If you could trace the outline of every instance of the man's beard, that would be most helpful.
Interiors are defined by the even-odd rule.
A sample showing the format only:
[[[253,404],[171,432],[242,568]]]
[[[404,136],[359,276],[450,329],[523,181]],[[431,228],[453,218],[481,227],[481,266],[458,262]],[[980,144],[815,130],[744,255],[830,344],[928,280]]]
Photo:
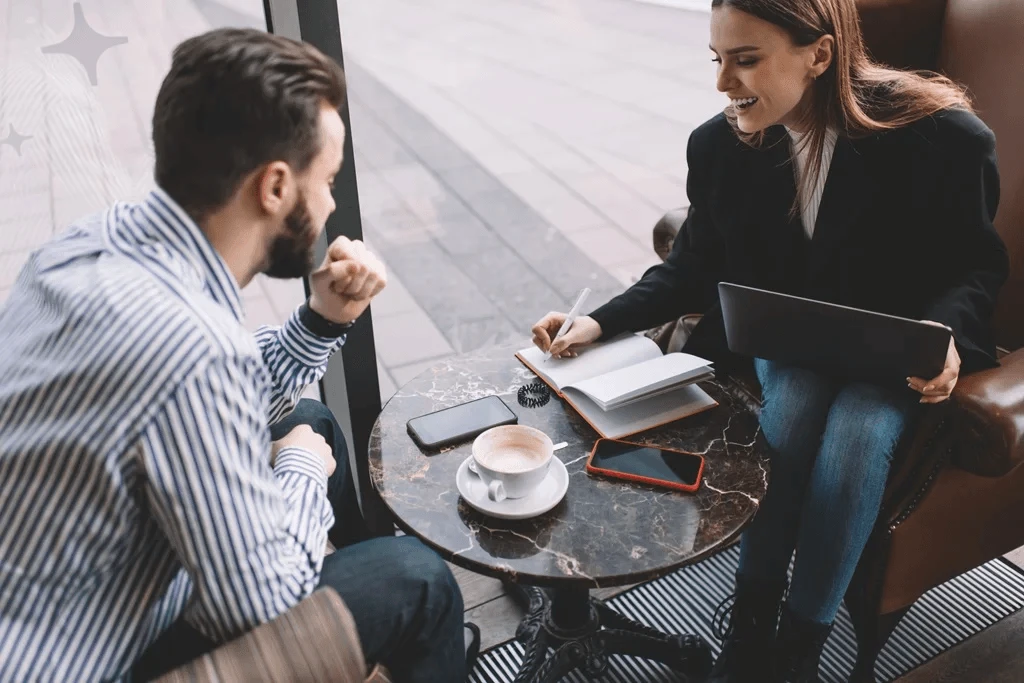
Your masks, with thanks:
[[[314,247],[316,234],[304,195],[300,194],[294,207],[284,218],[286,233],[275,238],[270,251],[268,266],[262,271],[269,277],[283,279],[304,277],[310,274],[314,267]]]

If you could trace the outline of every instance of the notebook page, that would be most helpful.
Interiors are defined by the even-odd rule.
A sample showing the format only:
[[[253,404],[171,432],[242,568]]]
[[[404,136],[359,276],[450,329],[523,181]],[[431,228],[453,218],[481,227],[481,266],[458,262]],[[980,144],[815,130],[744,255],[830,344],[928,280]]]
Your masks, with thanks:
[[[683,382],[692,377],[707,375],[711,363],[704,359],[690,354],[680,353],[670,353],[636,364],[571,384],[575,388],[589,396],[605,408],[616,403]]]
[[[695,384],[716,378],[713,370],[707,368],[702,371],[698,370],[687,374],[686,378],[674,384],[647,391],[641,394],[621,398],[601,407],[608,411],[614,410],[667,393],[675,391],[681,387],[691,384]]]
[[[544,361],[544,353],[534,346],[519,350],[518,355],[542,377],[560,390],[564,387],[582,380],[662,356],[661,350],[654,341],[644,336],[635,334],[628,334],[606,342],[598,343],[581,348],[577,358],[554,358]]]
[[[586,420],[605,438],[619,438],[650,429],[703,411],[718,404],[696,384],[690,384],[660,395],[642,400],[614,410],[605,411],[581,393],[571,388],[566,389],[566,393]]]

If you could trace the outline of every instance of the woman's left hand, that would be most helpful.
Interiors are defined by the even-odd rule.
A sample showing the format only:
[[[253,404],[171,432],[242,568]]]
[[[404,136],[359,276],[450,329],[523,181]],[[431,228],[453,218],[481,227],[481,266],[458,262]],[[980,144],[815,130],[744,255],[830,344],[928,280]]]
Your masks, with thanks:
[[[943,371],[936,377],[930,380],[913,377],[907,378],[908,386],[912,389],[922,394],[921,403],[935,404],[943,402],[949,398],[958,380],[961,362],[953,339],[951,336]],[[932,321],[922,321],[930,324],[941,325]]]

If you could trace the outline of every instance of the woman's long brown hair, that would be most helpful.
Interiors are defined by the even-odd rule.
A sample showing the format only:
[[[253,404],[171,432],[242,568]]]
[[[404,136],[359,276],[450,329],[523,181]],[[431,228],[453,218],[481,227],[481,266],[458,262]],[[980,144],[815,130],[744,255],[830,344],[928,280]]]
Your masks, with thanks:
[[[810,105],[804,115],[804,124],[810,133],[804,138],[809,151],[809,166],[804,185],[811,187],[821,169],[821,158],[828,127],[836,130],[839,135],[856,138],[880,131],[897,129],[946,109],[958,107],[973,110],[965,90],[946,77],[927,71],[907,71],[888,68],[872,61],[867,54],[854,0],[712,0],[712,8],[731,7],[778,26],[787,32],[797,46],[808,46],[826,34],[834,37],[833,63],[814,81]],[[739,137],[750,145],[761,145],[765,132],[746,134],[738,129],[733,106],[726,108],[726,116]]]

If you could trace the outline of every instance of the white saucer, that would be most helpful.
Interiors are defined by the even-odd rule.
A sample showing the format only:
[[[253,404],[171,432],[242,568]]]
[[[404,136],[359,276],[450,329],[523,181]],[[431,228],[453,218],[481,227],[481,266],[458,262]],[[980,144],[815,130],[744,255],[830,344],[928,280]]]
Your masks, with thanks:
[[[487,488],[479,476],[470,471],[469,466],[473,458],[471,456],[462,463],[457,472],[456,479],[457,488],[467,504],[484,514],[501,519],[518,520],[530,518],[546,513],[557,505],[563,498],[567,490],[569,478],[565,466],[557,457],[553,457],[546,478],[527,496],[517,499],[507,499],[500,502],[491,501],[487,495]]]

